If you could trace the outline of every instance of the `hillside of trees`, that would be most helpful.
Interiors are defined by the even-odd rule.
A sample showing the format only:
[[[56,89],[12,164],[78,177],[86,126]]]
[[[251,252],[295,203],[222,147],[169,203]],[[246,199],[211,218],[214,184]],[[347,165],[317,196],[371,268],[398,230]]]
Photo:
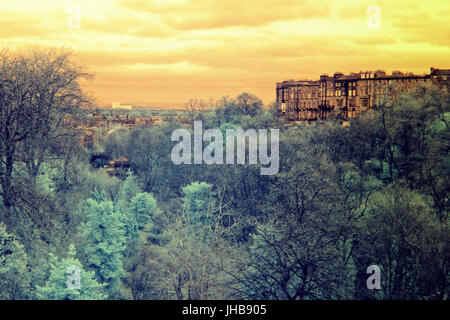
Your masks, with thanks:
[[[223,98],[214,110],[194,114],[194,120],[203,120],[203,128],[280,129],[280,171],[272,176],[260,175],[260,164],[210,165],[174,165],[171,160],[171,132],[183,125],[174,121],[158,126],[118,130],[90,149],[82,147],[79,125],[94,100],[82,90],[81,84],[92,77],[68,51],[35,49],[19,52],[0,50],[0,299],[393,299],[449,299],[450,287],[449,195],[450,187],[450,95],[431,87],[418,87],[412,92],[386,101],[343,127],[338,120],[329,119],[308,124],[289,126],[277,117],[276,108],[264,108],[260,99],[250,94],[242,94],[234,98]],[[131,168],[124,179],[110,176],[90,162],[92,153],[102,153],[111,158],[127,157]],[[369,290],[366,285],[369,265],[379,265],[381,272],[381,290]],[[75,265],[81,278],[79,288],[68,287],[68,269]]]

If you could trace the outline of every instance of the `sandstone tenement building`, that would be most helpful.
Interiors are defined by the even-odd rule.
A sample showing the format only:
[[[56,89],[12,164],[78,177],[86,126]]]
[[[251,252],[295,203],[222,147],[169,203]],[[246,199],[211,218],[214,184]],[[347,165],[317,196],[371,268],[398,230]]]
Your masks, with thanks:
[[[436,85],[449,93],[450,81],[450,69],[439,69],[431,68],[430,74],[417,75],[395,71],[389,76],[382,70],[353,73],[346,75],[337,72],[332,76],[322,75],[318,81],[303,80],[299,81],[289,80],[276,84],[276,98],[279,115],[287,119],[295,121],[311,121],[332,116],[344,119],[352,118],[375,106],[383,96],[392,96],[396,94],[409,91],[417,85]]]

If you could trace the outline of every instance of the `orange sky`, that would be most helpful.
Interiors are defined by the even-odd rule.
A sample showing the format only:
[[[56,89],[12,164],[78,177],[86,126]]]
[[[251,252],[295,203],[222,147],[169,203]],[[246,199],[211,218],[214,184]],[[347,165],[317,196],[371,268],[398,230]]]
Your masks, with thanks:
[[[70,47],[76,50],[84,62],[97,77],[88,87],[101,105],[110,105],[113,100],[123,103],[137,103],[179,106],[191,98],[219,98],[225,95],[234,96],[244,91],[256,94],[267,104],[275,100],[275,82],[290,79],[316,79],[323,73],[333,74],[336,70],[345,73],[376,69],[410,71],[417,73],[429,72],[429,67],[450,68],[450,29],[448,23],[450,16],[450,1],[446,0],[341,0],[327,1],[317,0],[80,0],[0,0],[0,45],[21,45],[32,44]],[[377,5],[380,10],[380,29],[368,28],[367,7]],[[78,30],[75,10],[70,11],[71,6],[80,11]]]

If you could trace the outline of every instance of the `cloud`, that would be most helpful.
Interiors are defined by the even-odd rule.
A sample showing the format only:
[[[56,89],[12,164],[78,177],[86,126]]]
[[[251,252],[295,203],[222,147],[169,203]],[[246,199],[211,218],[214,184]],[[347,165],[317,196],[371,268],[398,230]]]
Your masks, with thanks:
[[[82,26],[83,30],[92,32],[143,37],[169,37],[175,35],[175,31],[168,27],[164,22],[159,15],[153,14],[144,14],[128,10],[106,10],[101,17],[89,16],[84,17]]]
[[[118,3],[122,7],[140,12],[144,12],[161,15],[166,24],[170,27],[179,30],[216,29],[237,26],[259,26],[268,24],[275,21],[298,19],[324,18],[329,16],[329,7],[317,1],[307,0],[306,1],[282,0],[275,1],[269,0],[260,0],[256,2],[251,1],[233,0],[222,1],[208,0],[175,1],[175,3],[169,1],[127,0],[123,0]]]
[[[39,15],[30,16],[30,15],[23,13],[19,14],[13,11],[6,12],[1,12],[0,27],[0,38],[14,38],[18,37],[22,38],[27,37],[41,37],[49,34],[55,32],[46,22],[45,16]]]
[[[395,33],[398,34],[400,39],[405,42],[412,43],[418,42],[447,47],[450,46],[450,30],[448,26],[448,18],[450,15],[450,7],[445,10],[433,14],[427,13],[411,13],[399,15],[392,24],[395,29]]]
[[[309,0],[225,0],[118,0],[114,2],[107,0],[63,0],[56,2],[50,0],[32,1],[18,0],[0,3],[0,42],[57,46],[66,45],[78,52],[85,64],[97,73],[96,81],[90,84],[100,101],[129,100],[182,102],[190,98],[229,95],[235,95],[243,91],[250,91],[260,96],[267,103],[274,99],[276,82],[288,79],[316,79],[323,73],[333,74],[337,70],[345,73],[374,69],[400,69],[405,71],[424,72],[431,66],[446,68],[450,48],[450,29],[446,26],[450,13],[448,1],[435,1],[403,0],[394,2],[379,0],[339,0],[326,2]],[[73,3],[79,5],[81,12],[81,30],[69,30],[66,25],[67,17],[66,6]],[[374,4],[380,5],[381,13],[381,30],[371,30],[366,27],[366,8]]]

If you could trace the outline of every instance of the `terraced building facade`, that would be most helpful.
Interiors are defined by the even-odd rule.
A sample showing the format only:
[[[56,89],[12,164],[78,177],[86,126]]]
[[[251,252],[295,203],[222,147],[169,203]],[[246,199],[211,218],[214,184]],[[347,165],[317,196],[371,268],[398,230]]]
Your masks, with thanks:
[[[440,69],[430,68],[430,74],[416,75],[412,73],[403,73],[399,71],[395,71],[388,75],[383,70],[354,73],[347,75],[337,72],[332,76],[322,75],[318,81],[302,80],[298,81],[290,80],[276,84],[276,98],[279,115],[291,121],[312,121],[329,117],[337,117],[343,119],[353,118],[373,107],[383,99],[388,98],[400,93],[409,91],[418,85],[435,85],[448,92],[450,84],[450,69]]]

